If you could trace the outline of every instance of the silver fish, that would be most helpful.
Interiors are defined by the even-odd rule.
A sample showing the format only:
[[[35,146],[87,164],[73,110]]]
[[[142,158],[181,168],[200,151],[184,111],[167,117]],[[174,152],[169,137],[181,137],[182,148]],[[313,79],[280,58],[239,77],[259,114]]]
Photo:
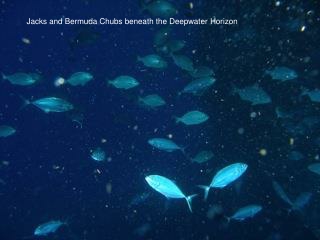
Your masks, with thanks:
[[[34,230],[34,235],[37,236],[46,236],[50,234],[54,233],[62,226],[68,224],[65,222],[63,222],[59,220],[54,220],[47,222],[40,225]]]
[[[194,66],[192,60],[186,56],[182,55],[172,54],[172,57],[175,64],[180,68],[189,72],[193,72],[194,70]]]
[[[151,138],[153,139],[149,139],[148,142],[150,145],[160,150],[168,152],[172,152],[177,150],[181,150],[184,154],[184,148],[183,148],[179,146],[171,140],[170,139],[160,138]]]
[[[204,163],[208,161],[214,157],[214,155],[212,151],[202,151],[200,152],[199,152],[196,156],[191,159],[192,162],[196,162],[200,164],[203,163]]]
[[[194,80],[185,86],[181,93],[189,93],[195,95],[201,95],[210,87],[216,82],[216,79],[212,77],[206,77],[202,78]]]
[[[210,117],[206,114],[200,111],[194,110],[196,111],[191,111],[186,113],[181,117],[175,117],[176,121],[176,123],[182,122],[183,123],[186,125],[197,125],[202,123],[208,120],[209,118]]]
[[[2,137],[4,138],[12,135],[15,134],[16,130],[16,129],[10,126],[6,125],[0,125],[0,138]]]
[[[194,195],[186,196],[174,182],[167,178],[159,175],[150,175],[146,177],[145,178],[145,179],[150,186],[155,190],[168,198],[184,198],[187,202],[190,212],[192,212],[192,209],[191,204],[192,198],[196,196],[196,194]]]
[[[162,69],[166,68],[168,64],[167,63],[161,56],[155,54],[151,54],[143,57],[139,57],[138,55],[138,61],[143,63],[144,65],[145,66],[151,68]]]
[[[66,80],[66,84],[67,83],[73,86],[79,86],[77,85],[83,86],[87,84],[87,83],[93,79],[93,75],[87,72],[77,72],[73,74]]]
[[[255,85],[248,86],[241,89],[234,87],[233,92],[238,94],[242,100],[248,101],[252,104],[250,105],[255,105],[266,104],[271,103],[271,99],[269,95],[257,84],[253,84]]]
[[[165,100],[163,98],[156,94],[152,94],[144,97],[139,97],[139,102],[143,103],[145,106],[149,107],[154,108],[162,106],[166,104]]]
[[[298,76],[298,74],[292,69],[285,67],[276,67],[270,70],[266,70],[265,72],[268,76],[269,74],[273,80],[278,80],[284,82],[284,81],[293,80],[297,78]]]
[[[30,104],[35,106],[37,107],[46,113],[53,112],[66,112],[71,110],[74,108],[72,104],[65,100],[60,98],[54,97],[46,97],[33,101],[25,100],[25,106]]]
[[[29,73],[31,74],[26,73],[18,72],[20,73],[15,73],[10,75],[6,75],[2,74],[2,78],[5,80],[8,80],[11,84],[23,86],[26,86],[34,84],[40,79],[40,75],[35,73]]]
[[[129,89],[136,87],[139,85],[139,82],[134,78],[130,76],[123,75],[118,77],[113,80],[109,80],[107,83],[114,86],[115,88],[128,90]]]
[[[262,206],[253,204],[254,205],[249,205],[241,208],[236,211],[230,218],[231,219],[241,221],[245,220],[245,219],[254,217],[256,214],[262,210]]]

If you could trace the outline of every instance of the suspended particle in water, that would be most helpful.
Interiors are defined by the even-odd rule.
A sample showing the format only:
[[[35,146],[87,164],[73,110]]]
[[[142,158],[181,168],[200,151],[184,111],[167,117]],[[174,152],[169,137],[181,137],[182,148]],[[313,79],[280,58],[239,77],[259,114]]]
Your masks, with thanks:
[[[259,154],[262,156],[266,156],[267,154],[267,150],[263,148],[259,150]]]
[[[24,38],[20,39],[22,40],[22,42],[28,45],[32,43],[31,42],[30,39],[22,37]]]
[[[108,141],[104,138],[102,138],[101,141],[101,143],[106,143]]]
[[[251,112],[250,115],[251,118],[256,118],[257,117],[257,113],[255,112]]]
[[[112,190],[112,185],[110,182],[106,184],[106,192],[109,194],[111,194]]]
[[[289,144],[292,145],[294,145],[294,138],[290,138],[289,140]]]
[[[54,85],[57,87],[59,87],[64,84],[65,84],[65,79],[61,77],[60,77],[56,78],[56,80],[54,81]]]
[[[242,135],[244,132],[244,128],[239,128],[237,132],[238,132],[239,135]]]
[[[168,138],[171,139],[173,138],[173,134],[168,134]]]

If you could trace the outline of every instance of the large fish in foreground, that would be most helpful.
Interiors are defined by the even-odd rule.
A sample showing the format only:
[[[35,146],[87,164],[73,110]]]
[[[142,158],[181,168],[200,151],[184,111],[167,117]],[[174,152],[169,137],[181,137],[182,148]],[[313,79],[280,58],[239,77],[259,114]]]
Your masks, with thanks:
[[[55,97],[46,97],[33,101],[25,100],[25,105],[33,105],[37,107],[46,113],[53,112],[65,112],[73,110],[73,105],[67,101],[63,99]]]
[[[202,185],[198,186],[202,188],[205,190],[205,199],[207,199],[209,192],[210,188],[223,188],[239,178],[246,171],[248,167],[248,165],[244,163],[235,163],[230,165],[229,165],[218,171],[213,178],[209,186]]]
[[[63,222],[59,220],[54,220],[47,222],[40,225],[34,230],[34,235],[37,236],[46,236],[52,233],[54,233],[62,226],[68,224],[65,222]]]
[[[192,198],[196,196],[196,194],[188,196],[186,196],[174,182],[167,178],[159,175],[150,175],[146,177],[145,178],[145,179],[150,186],[155,190],[163,195],[168,198],[184,198],[187,202],[190,211],[192,212],[192,209],[191,204]]]

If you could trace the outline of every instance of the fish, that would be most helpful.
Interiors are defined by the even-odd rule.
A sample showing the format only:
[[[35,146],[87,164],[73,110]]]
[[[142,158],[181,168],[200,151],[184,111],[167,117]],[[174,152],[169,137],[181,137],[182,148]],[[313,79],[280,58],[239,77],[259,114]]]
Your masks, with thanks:
[[[306,96],[313,102],[318,102],[319,104],[320,100],[320,91],[319,89],[311,90],[304,89],[300,96]]]
[[[166,45],[168,48],[168,49],[170,52],[171,53],[177,52],[184,48],[186,43],[185,42],[184,40],[169,40]]]
[[[208,197],[208,196],[210,188],[223,188],[225,187],[236,180],[243,175],[243,173],[247,170],[248,166],[247,164],[243,163],[236,163],[229,165],[218,171],[213,178],[209,186],[201,185],[198,186],[203,189],[204,189],[205,192],[204,197],[205,201]]]
[[[308,192],[304,192],[300,194],[293,203],[292,206],[292,210],[297,210],[301,211],[310,201],[312,197],[312,193]]]
[[[168,65],[166,61],[160,56],[155,54],[151,54],[143,57],[138,56],[137,59],[138,61],[143,63],[144,65],[145,66],[150,68],[163,69],[167,67]]]
[[[104,161],[106,156],[105,151],[101,148],[100,147],[96,148],[96,149],[92,151],[91,156],[92,159],[99,162],[102,161]]]
[[[206,78],[214,76],[214,71],[210,68],[206,66],[200,66],[195,68],[194,67],[194,71],[188,73],[194,78]]]
[[[143,203],[150,197],[150,193],[148,192],[144,192],[141,194],[139,194],[133,197],[128,206],[129,207],[135,206],[139,205]]]
[[[44,97],[46,98],[41,98],[34,101],[26,100],[23,101],[25,102],[24,106],[31,105],[33,105],[37,107],[46,113],[55,112],[65,112],[70,111],[74,109],[73,105],[67,101],[63,99],[55,97]]]
[[[216,82],[216,79],[212,77],[203,77],[205,78],[201,78],[194,80],[185,86],[181,93],[186,93],[196,95],[201,95]]]
[[[180,123],[181,122],[186,125],[197,125],[202,123],[208,120],[209,118],[210,117],[206,114],[200,111],[194,110],[196,111],[190,111],[186,113],[181,117],[175,117],[176,121],[176,123]]]
[[[192,212],[192,208],[191,203],[192,199],[197,195],[195,194],[188,196],[186,196],[175,183],[171,180],[165,177],[158,175],[150,175],[145,177],[145,179],[150,186],[155,190],[163,195],[168,198],[176,198],[181,199],[179,198],[184,198],[187,202],[190,212]]]
[[[16,133],[16,129],[8,125],[0,125],[0,138],[2,137],[4,138],[12,135]]]
[[[143,10],[147,10],[153,17],[168,18],[175,16],[177,14],[177,10],[173,4],[167,1],[163,0],[155,0],[157,1],[153,1],[147,4],[142,3],[142,8]]]
[[[291,206],[293,205],[293,203],[286,193],[278,182],[274,180],[273,182],[272,180],[272,184],[273,188],[278,196],[284,201]]]
[[[167,26],[162,28],[156,32],[154,38],[153,43],[155,47],[159,47],[165,45],[167,42],[169,38],[170,33],[172,29],[173,28],[171,28]]]
[[[182,151],[184,154],[184,148],[183,148],[179,146],[171,140],[170,139],[162,138],[153,138],[148,140],[148,143],[155,148],[159,149],[160,150],[168,152],[172,152],[178,150]]]
[[[271,99],[269,95],[257,84],[253,84],[255,85],[248,86],[241,89],[234,87],[232,92],[238,94],[241,99],[245,101],[249,101],[253,106],[255,105],[266,104],[271,103]]]
[[[294,70],[287,67],[282,67],[276,67],[270,70],[266,70],[265,73],[265,74],[270,75],[273,80],[278,80],[282,82],[296,79],[298,76],[298,74]]]
[[[294,161],[298,161],[304,158],[304,156],[301,152],[297,151],[291,151],[288,155],[288,157],[289,159]]]
[[[108,80],[107,83],[115,87],[115,88],[127,90],[138,86],[139,84],[139,82],[134,78],[130,76],[123,75],[118,77],[113,80]]]
[[[23,86],[27,86],[32,85],[39,81],[41,77],[39,74],[35,73],[25,73],[20,72],[16,73],[9,75],[2,74],[3,81],[4,80],[6,80],[10,82],[11,84],[16,85]]]
[[[156,94],[152,94],[144,97],[139,97],[139,99],[138,101],[142,103],[146,106],[149,107],[154,108],[162,106],[166,104],[165,100],[160,96]]]
[[[242,221],[248,218],[252,218],[253,217],[262,210],[262,206],[261,205],[251,204],[253,205],[248,205],[239,209],[229,218],[227,219],[232,220]]]
[[[315,164],[310,164],[308,167],[308,169],[312,172],[317,174],[320,175],[320,163],[313,163]]]
[[[214,157],[214,153],[211,151],[202,151],[200,152],[196,155],[196,156],[191,159],[192,162],[196,162],[200,164],[203,163],[204,163],[210,160]]]
[[[46,236],[52,233],[55,233],[58,229],[64,225],[67,225],[67,222],[63,222],[59,220],[53,220],[48,222],[47,222],[40,225],[34,230],[34,235],[37,236]]]
[[[194,71],[194,66],[192,60],[186,56],[182,55],[173,54],[171,55],[175,64],[180,68],[186,71],[190,72]]]
[[[87,72],[77,72],[73,74],[66,80],[66,84],[67,83],[73,86],[79,86],[77,85],[83,86],[87,84],[87,83],[93,79],[93,75]]]

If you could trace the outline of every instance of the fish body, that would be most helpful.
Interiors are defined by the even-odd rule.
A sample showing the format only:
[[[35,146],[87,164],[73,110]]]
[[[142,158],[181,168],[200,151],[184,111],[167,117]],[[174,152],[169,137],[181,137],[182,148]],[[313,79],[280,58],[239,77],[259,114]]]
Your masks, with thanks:
[[[205,199],[207,199],[209,192],[210,188],[223,188],[225,187],[236,180],[240,177],[241,177],[243,173],[247,170],[248,166],[247,164],[243,163],[236,163],[229,165],[218,171],[213,178],[209,186],[205,186],[201,185],[200,187],[204,189],[205,191]]]
[[[291,206],[293,205],[293,203],[286,193],[278,182],[274,181],[272,181],[272,184],[275,191],[280,198],[284,201]]]
[[[296,199],[293,203],[292,206],[292,210],[300,210],[300,211],[310,202],[312,195],[312,193],[308,192],[303,192],[305,193],[301,193]]]
[[[39,225],[34,231],[34,235],[37,236],[46,236],[52,233],[54,233],[62,226],[68,223],[64,222],[63,222],[59,220],[53,220],[46,223]]]
[[[171,40],[166,44],[168,48],[168,50],[172,53],[177,52],[184,48],[185,46],[185,41],[181,40]]]
[[[151,68],[162,69],[166,68],[168,64],[167,63],[163,58],[158,55],[154,54],[150,54],[152,55],[143,56],[145,57],[139,57],[138,55],[138,61],[142,62],[144,65],[145,66]]]
[[[180,147],[175,143],[171,140],[163,138],[151,138],[153,139],[149,139],[148,142],[150,145],[160,150],[168,152],[172,152],[178,150],[184,151],[184,149]]]
[[[175,64],[180,68],[186,71],[190,72],[194,71],[194,66],[192,60],[186,56],[182,55],[174,54],[172,54],[172,57]]]
[[[201,95],[201,94],[215,83],[216,79],[212,77],[205,77],[201,78],[194,80],[193,81],[186,85],[182,91],[182,93],[189,93],[195,95]]]
[[[298,76],[298,74],[292,69],[285,67],[276,67],[270,70],[266,70],[265,72],[268,76],[269,74],[273,80],[277,80],[282,81],[282,82],[296,79]]]
[[[308,167],[308,169],[312,172],[317,174],[320,175],[320,163],[313,163],[315,164],[310,164]]]
[[[192,162],[196,162],[200,164],[203,163],[204,163],[210,160],[214,157],[214,153],[211,151],[202,151],[198,153],[195,157],[191,159]]]
[[[320,100],[320,90],[316,89],[314,90],[304,90],[301,95],[301,96],[305,96],[309,97],[309,99],[313,102],[318,102],[319,104]]]
[[[163,195],[168,198],[178,198],[176,199],[184,198],[187,202],[190,211],[192,212],[191,202],[192,198],[196,195],[187,196],[183,193],[177,185],[171,180],[165,177],[158,175],[150,175],[146,177],[145,178],[145,179],[150,186],[155,190]]]
[[[52,97],[45,97],[47,98],[42,98],[31,102],[27,100],[26,101],[26,105],[31,104],[37,107],[43,111],[47,113],[52,112],[66,112],[71,110],[74,108],[72,104],[65,100],[60,98]]]
[[[118,77],[113,80],[109,80],[108,83],[109,84],[110,84],[116,88],[120,89],[124,89],[127,90],[138,86],[139,84],[139,82],[134,78],[130,76],[123,75]]]
[[[241,221],[245,220],[245,219],[254,217],[256,214],[262,210],[262,206],[253,204],[254,205],[249,205],[241,208],[236,211],[230,218],[231,219]]]
[[[156,94],[150,94],[152,95],[148,95],[142,98],[139,98],[139,102],[143,103],[144,105],[149,107],[154,108],[162,106],[166,104],[165,100],[163,98]]]
[[[154,39],[153,43],[154,41],[154,46],[158,47],[161,46],[165,45],[169,38],[170,33],[172,29],[169,27],[164,27],[162,28],[155,33]]]
[[[10,75],[6,75],[2,74],[2,76],[4,80],[8,80],[11,84],[15,85],[26,86],[31,85],[37,82],[39,79],[40,78],[38,74],[31,74],[19,72],[20,73],[15,73]]]
[[[157,1],[153,1],[142,7],[146,10],[153,16],[156,17],[164,18],[168,18],[172,17],[177,14],[177,10],[172,3],[169,2],[164,0],[155,0]]]
[[[16,131],[16,129],[10,126],[6,125],[0,125],[0,138],[3,137],[3,138],[13,135]]]
[[[291,151],[288,155],[288,157],[289,159],[294,161],[298,161],[304,158],[304,156],[301,152],[297,151]]]
[[[93,75],[87,72],[77,72],[73,74],[65,81],[69,84],[73,86],[79,86],[77,85],[83,86],[87,84],[87,83],[93,79]]]
[[[240,97],[241,99],[245,101],[248,101],[252,104],[250,105],[255,105],[266,104],[271,103],[271,99],[269,95],[257,84],[253,84],[255,85],[245,87],[241,89],[235,88],[234,89],[234,93],[237,93]]]
[[[96,148],[96,149],[92,151],[91,156],[92,159],[99,162],[102,161],[104,161],[106,156],[105,151],[101,148],[100,147]]]
[[[210,117],[206,114],[202,112],[198,111],[194,110],[196,111],[192,111],[188,112],[181,117],[176,117],[176,123],[182,122],[183,123],[186,125],[197,125],[202,123],[208,120],[209,118]]]
[[[188,73],[193,77],[196,78],[205,78],[209,77],[214,76],[214,73],[212,69],[208,67],[204,66],[200,66],[196,68],[194,68],[194,71]]]

